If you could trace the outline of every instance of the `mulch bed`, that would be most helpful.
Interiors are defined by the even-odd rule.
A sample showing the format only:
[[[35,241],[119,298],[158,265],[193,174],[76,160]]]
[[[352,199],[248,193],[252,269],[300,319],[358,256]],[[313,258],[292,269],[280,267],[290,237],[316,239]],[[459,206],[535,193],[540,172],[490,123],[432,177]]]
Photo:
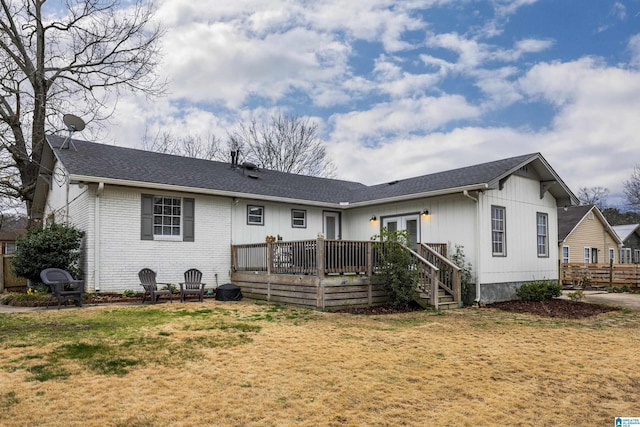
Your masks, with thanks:
[[[539,302],[527,301],[510,301],[498,302],[487,305],[487,307],[511,312],[532,314],[541,316],[554,318],[577,319],[592,317],[604,313],[618,310],[620,308],[596,304],[559,299],[553,299]]]
[[[578,319],[592,317],[603,313],[620,310],[619,308],[596,304],[559,299],[553,299],[540,302],[526,301],[509,301],[493,303],[485,306],[489,308],[495,308],[504,311],[531,314],[545,317],[569,319]],[[411,304],[407,307],[394,307],[389,305],[385,305],[369,307],[354,307],[337,310],[335,312],[365,315],[379,315],[408,312],[424,310],[417,304]]]

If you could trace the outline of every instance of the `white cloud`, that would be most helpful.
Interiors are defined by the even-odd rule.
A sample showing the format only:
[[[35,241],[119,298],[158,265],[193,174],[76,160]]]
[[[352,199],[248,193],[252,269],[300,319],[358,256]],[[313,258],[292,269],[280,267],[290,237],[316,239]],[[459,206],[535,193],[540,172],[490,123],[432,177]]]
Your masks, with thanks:
[[[344,140],[361,142],[366,143],[371,140],[382,141],[388,138],[399,138],[412,133],[422,133],[432,131],[452,121],[463,119],[473,119],[479,115],[479,110],[465,101],[463,97],[455,95],[437,97],[424,97],[415,99],[407,98],[379,104],[368,110],[333,115],[331,119],[334,131],[331,136],[332,142],[338,143]]]

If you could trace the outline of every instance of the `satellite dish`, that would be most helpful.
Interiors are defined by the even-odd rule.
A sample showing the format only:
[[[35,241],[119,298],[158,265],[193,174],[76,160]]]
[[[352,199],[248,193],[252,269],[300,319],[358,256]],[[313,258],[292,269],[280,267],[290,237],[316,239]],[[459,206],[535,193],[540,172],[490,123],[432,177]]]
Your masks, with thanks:
[[[63,117],[63,121],[67,127],[70,132],[82,131],[85,127],[85,122],[79,117],[72,114],[65,114]]]
[[[61,146],[60,149],[68,148],[69,142],[74,148],[77,152],[77,148],[71,139],[72,132],[81,131],[85,128],[85,122],[79,117],[72,114],[65,114],[63,117],[63,121],[69,130],[69,134]]]

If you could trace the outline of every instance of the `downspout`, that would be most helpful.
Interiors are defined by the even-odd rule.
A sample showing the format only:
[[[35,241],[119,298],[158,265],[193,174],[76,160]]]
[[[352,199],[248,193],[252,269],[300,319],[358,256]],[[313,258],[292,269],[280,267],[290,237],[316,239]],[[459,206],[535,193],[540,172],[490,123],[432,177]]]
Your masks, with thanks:
[[[65,214],[65,225],[69,226],[69,208],[70,186],[70,173],[67,171],[65,179],[66,183],[66,187]]]
[[[477,199],[469,194],[468,190],[464,190],[463,193],[464,197],[468,198],[473,201],[476,205],[476,222],[475,251],[476,257],[475,261],[476,265],[476,297],[475,301],[480,305],[481,297],[480,277],[481,265],[480,242],[480,215],[481,211],[480,207],[479,198],[480,192]]]
[[[94,289],[96,293],[100,291],[100,218],[100,199],[103,194],[104,188],[104,182],[100,182],[97,187],[95,200],[94,219]]]

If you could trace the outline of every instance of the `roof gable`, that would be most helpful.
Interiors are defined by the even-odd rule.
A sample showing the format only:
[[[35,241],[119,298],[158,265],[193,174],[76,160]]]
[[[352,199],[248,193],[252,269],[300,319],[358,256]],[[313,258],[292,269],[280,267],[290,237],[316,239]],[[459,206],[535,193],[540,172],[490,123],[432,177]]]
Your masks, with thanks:
[[[640,236],[640,224],[627,224],[625,225],[617,225],[612,227],[617,234],[624,243],[634,232]]]
[[[579,206],[571,206],[558,208],[557,212],[558,222],[558,242],[562,242],[566,241],[573,231],[577,229],[584,219],[591,213],[598,219],[605,229],[617,243],[621,244],[622,242],[618,235],[610,225],[606,219],[595,205],[581,205]]]

